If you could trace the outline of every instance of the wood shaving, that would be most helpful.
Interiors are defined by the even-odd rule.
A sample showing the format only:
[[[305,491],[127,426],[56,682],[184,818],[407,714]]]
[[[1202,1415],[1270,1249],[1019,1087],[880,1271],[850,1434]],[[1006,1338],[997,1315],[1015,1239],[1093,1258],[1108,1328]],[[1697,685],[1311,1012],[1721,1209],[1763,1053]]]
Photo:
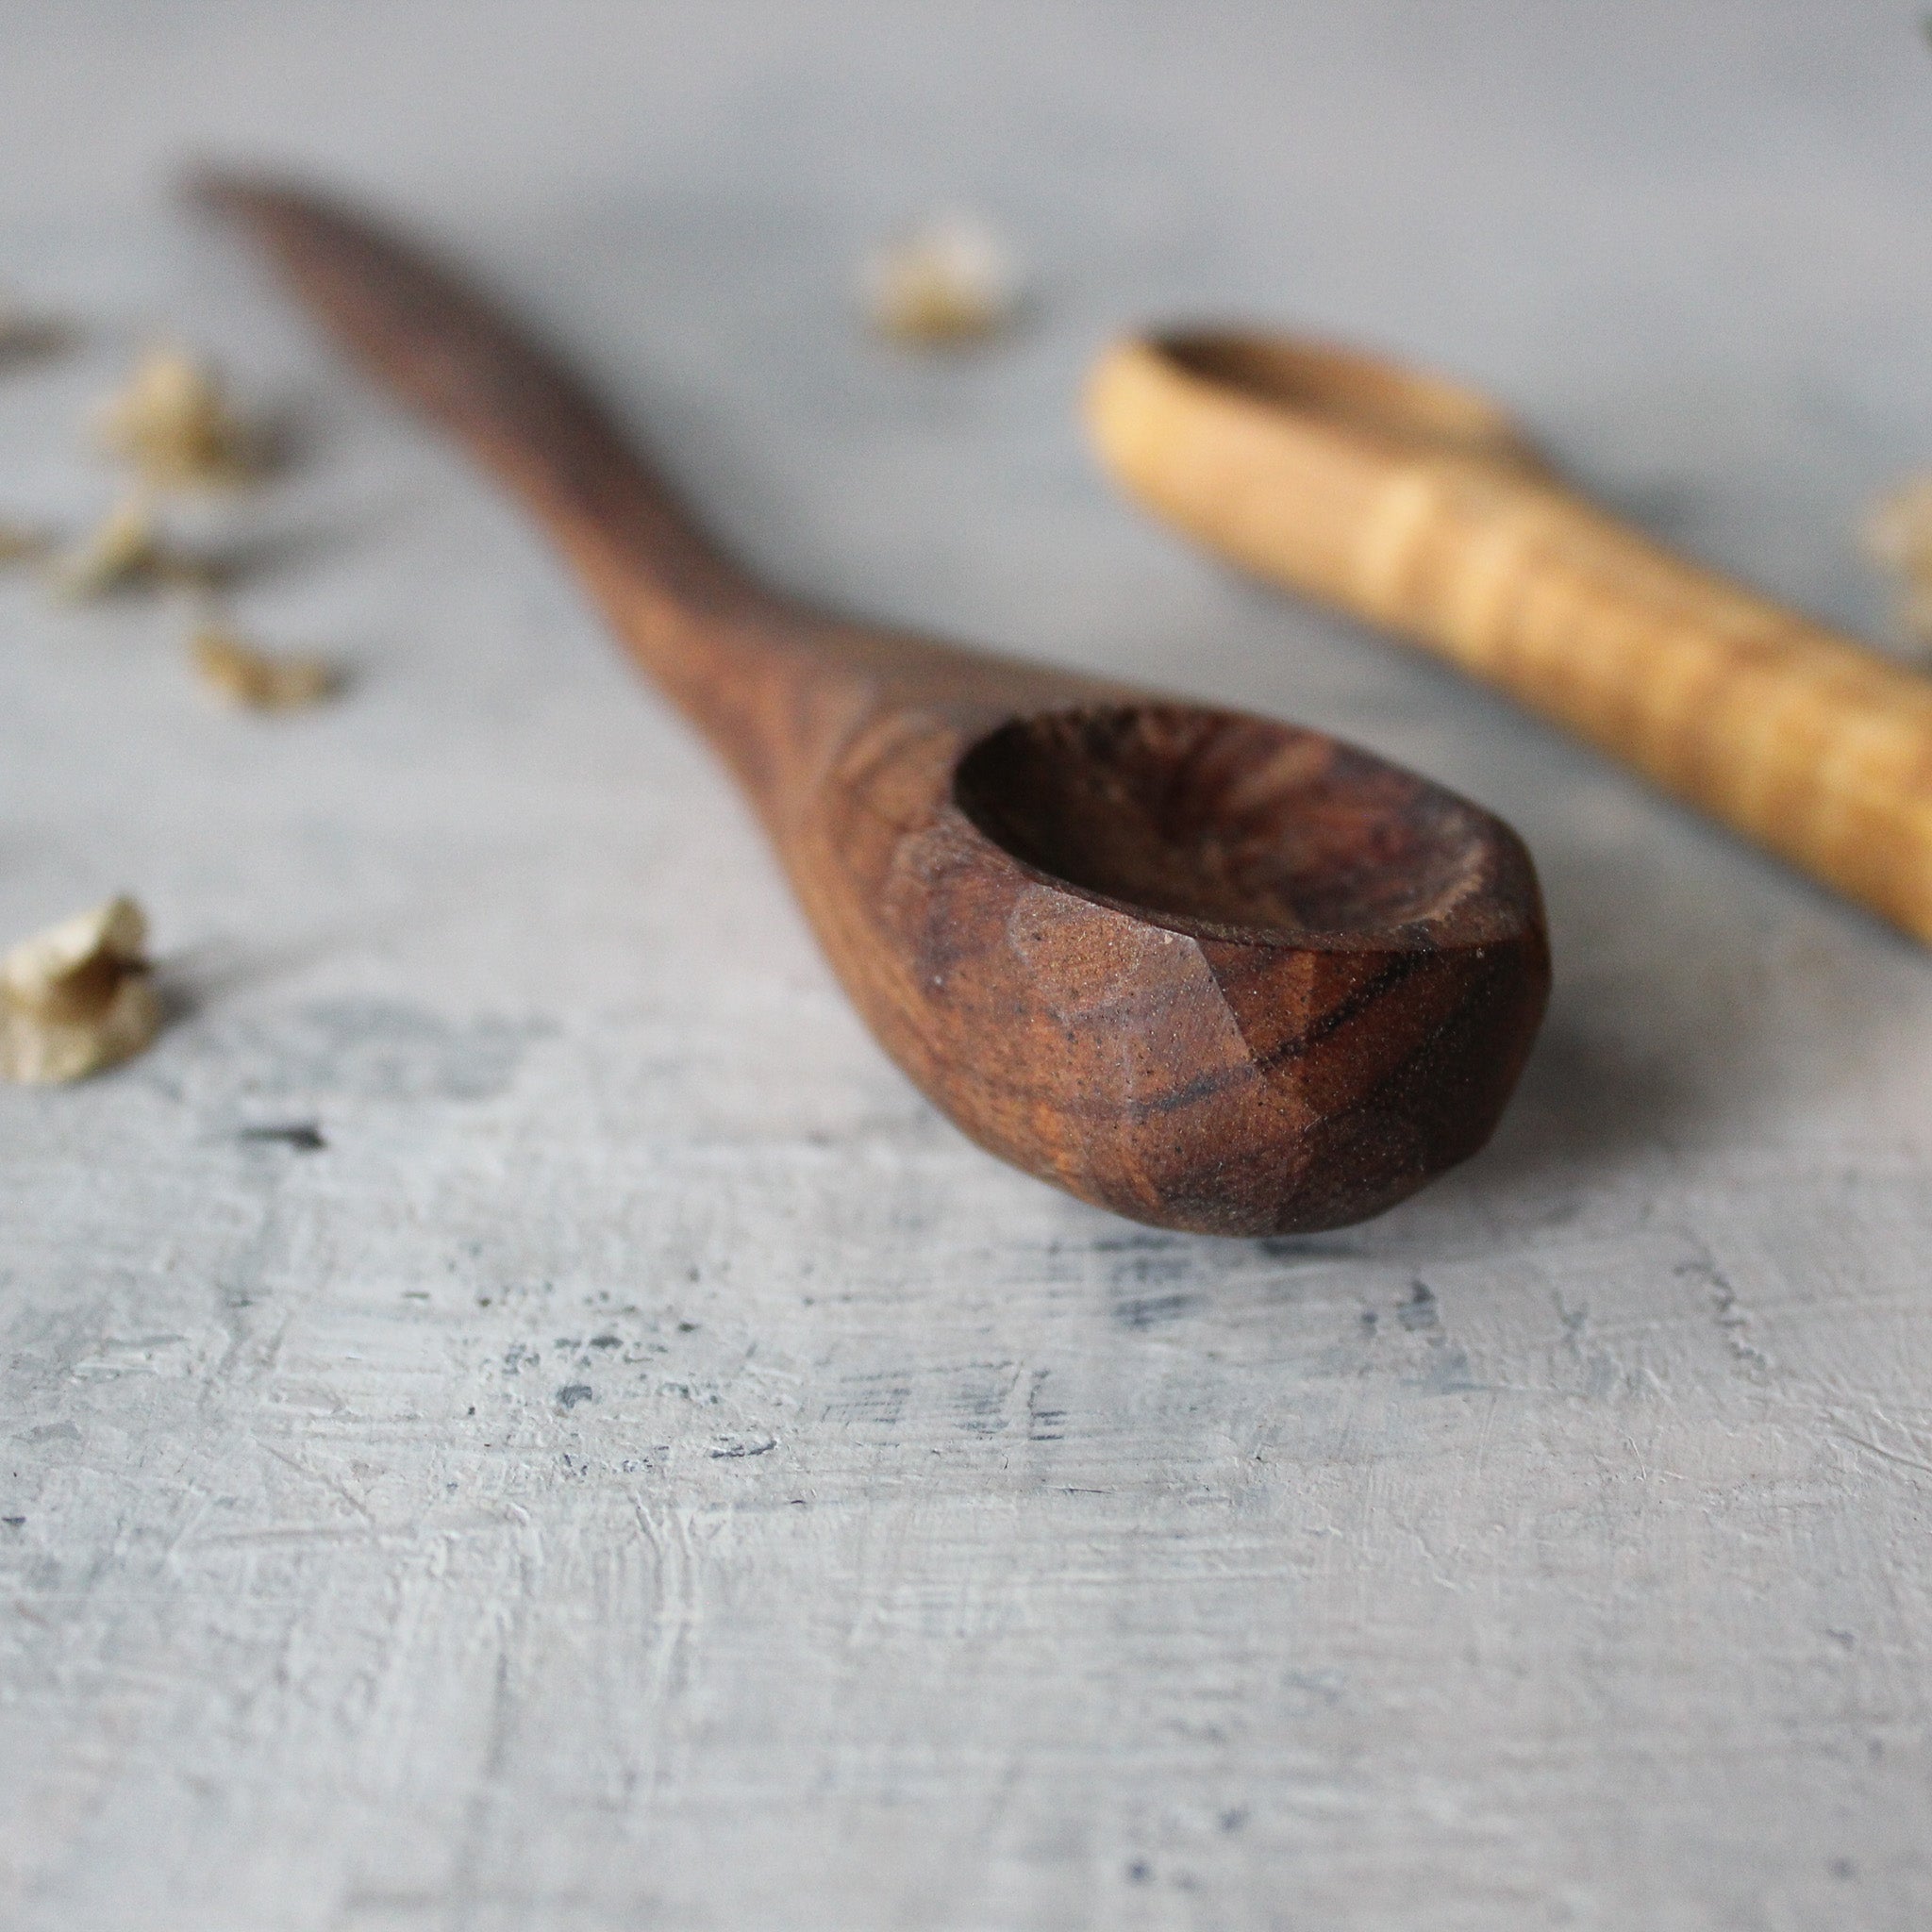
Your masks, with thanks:
[[[1913,477],[1878,499],[1869,510],[1862,528],[1863,544],[1869,555],[1893,574],[1896,589],[1893,624],[1900,641],[1923,647],[1932,646],[1932,475]]]
[[[315,658],[265,654],[225,626],[210,625],[198,628],[190,644],[194,666],[205,683],[239,706],[259,710],[283,710],[302,708],[328,699],[340,690],[343,679],[339,668]]]
[[[59,560],[54,576],[58,590],[74,598],[88,598],[152,577],[158,573],[160,551],[152,512],[144,498],[128,498],[110,511],[98,526]]]
[[[867,289],[869,311],[875,328],[892,340],[922,346],[957,346],[987,339],[1010,324],[1018,305],[1018,277],[1011,256],[995,233],[976,218],[954,216],[925,224],[880,251],[871,263]]]
[[[56,589],[70,599],[84,600],[132,588],[174,587],[202,591],[213,589],[219,574],[211,561],[184,553],[163,542],[150,504],[143,495],[126,497],[84,539],[57,562],[53,578]]]
[[[248,435],[213,371],[181,349],[163,346],[149,350],[137,365],[125,390],[102,407],[96,422],[104,443],[132,464],[147,484],[158,489],[231,483],[243,479],[251,469]]]
[[[160,1006],[145,954],[146,921],[138,905],[119,896],[90,912],[72,918],[19,943],[0,960],[0,1077],[28,1085],[72,1082],[133,1057],[152,1042],[160,1028]]]

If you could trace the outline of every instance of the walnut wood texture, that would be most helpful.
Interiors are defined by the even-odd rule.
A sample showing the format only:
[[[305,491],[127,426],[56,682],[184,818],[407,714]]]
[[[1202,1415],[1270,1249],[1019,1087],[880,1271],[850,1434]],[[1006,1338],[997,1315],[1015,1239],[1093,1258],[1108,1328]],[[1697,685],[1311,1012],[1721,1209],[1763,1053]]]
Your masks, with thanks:
[[[1089,385],[1089,421],[1105,465],[1130,494],[1203,542],[1254,571],[1399,632],[1507,691],[1921,940],[1932,941],[1932,684],[1846,639],[1677,558],[1564,490],[1500,410],[1479,394],[1354,351],[1282,337],[1195,333],[1122,342],[1104,356]]]
[[[776,599],[719,557],[567,375],[441,266],[358,215],[296,190],[221,177],[199,192],[263,241],[305,302],[391,386],[460,439],[539,513],[637,658],[716,745],[750,793],[839,978],[887,1049],[935,1104],[991,1151],[1089,1200],[1154,1224],[1236,1236],[1333,1227],[1388,1207],[1485,1142],[1524,1059],[1548,991],[1548,955],[1534,873],[1519,840],[1494,818],[1415,776],[1313,733],[831,620]]]

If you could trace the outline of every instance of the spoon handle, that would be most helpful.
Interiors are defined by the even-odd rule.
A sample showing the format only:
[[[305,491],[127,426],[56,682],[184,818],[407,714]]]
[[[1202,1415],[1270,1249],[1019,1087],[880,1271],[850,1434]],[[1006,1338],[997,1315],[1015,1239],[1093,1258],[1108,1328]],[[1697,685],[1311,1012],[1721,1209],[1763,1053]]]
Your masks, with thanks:
[[[1131,495],[1208,545],[1252,570],[1398,632],[1517,697],[1923,941],[1932,941],[1932,684],[1848,639],[1679,558],[1558,485],[1486,399],[1371,358],[1287,339],[1202,337],[1120,344],[1097,367],[1089,394],[1089,418],[1105,463]]]
[[[586,581],[614,626],[661,686],[713,736],[730,738],[733,688],[791,657],[790,613],[715,547],[564,366],[510,325],[488,299],[410,241],[322,195],[274,182],[212,173],[192,184],[194,199],[251,231],[312,313],[391,390],[450,433],[534,511]]]

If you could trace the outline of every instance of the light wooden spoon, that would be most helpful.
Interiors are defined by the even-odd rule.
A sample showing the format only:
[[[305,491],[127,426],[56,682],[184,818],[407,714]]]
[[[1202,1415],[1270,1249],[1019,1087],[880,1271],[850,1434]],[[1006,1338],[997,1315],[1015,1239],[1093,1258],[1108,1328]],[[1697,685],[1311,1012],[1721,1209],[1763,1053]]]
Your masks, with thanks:
[[[1502,410],[1479,393],[1356,350],[1286,336],[1193,332],[1120,342],[1097,363],[1088,391],[1089,421],[1104,463],[1130,494],[1201,541],[1256,572],[1400,632],[1572,728],[1671,791],[1924,941],[1932,941],[1932,681],[1667,551],[1561,486]]]
[[[758,808],[839,978],[887,1049],[932,1101],[988,1149],[1086,1199],[1155,1224],[1225,1235],[1333,1227],[1384,1208],[1483,1144],[1511,1091],[1547,997],[1548,957],[1537,884],[1522,843],[1496,819],[1417,777],[1315,733],[829,619],[766,591],[715,552],[574,381],[444,268],[359,216],[299,190],[218,176],[198,192],[265,243],[297,293],[374,372],[459,439],[537,512],[637,658],[722,753]]]

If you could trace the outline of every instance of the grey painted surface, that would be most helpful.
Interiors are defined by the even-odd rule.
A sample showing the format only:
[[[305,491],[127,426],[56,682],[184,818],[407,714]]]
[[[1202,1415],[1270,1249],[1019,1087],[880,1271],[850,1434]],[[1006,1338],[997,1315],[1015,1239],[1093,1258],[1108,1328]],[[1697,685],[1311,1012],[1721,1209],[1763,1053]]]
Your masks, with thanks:
[[[1163,312],[1295,317],[1457,367],[1511,397],[1577,472],[1700,553],[1858,627],[1879,615],[1847,531],[1867,494],[1932,456],[1932,63],[1908,8],[1871,4],[1073,7],[11,4],[0,12],[0,273],[102,327],[83,358],[0,382],[0,512],[90,513],[107,492],[73,425],[142,334],[167,325],[220,350],[251,393],[295,416],[304,461],[238,525],[267,546],[241,613],[272,640],[340,649],[359,674],[342,706],[271,726],[218,714],[182,673],[171,625],[139,606],[58,614],[28,585],[0,581],[0,934],[22,933],[124,885],[148,904],[184,1015],[147,1059],[77,1091],[0,1094],[0,1923],[30,1932],[669,1927],[1914,1927],[1932,1919],[1932,968],[1924,957],[1441,672],[1221,575],[1108,499],[1069,411],[1084,358],[1117,321]],[[1521,1101],[1488,1156],[1384,1221],[1330,1239],[1245,1246],[1153,1236],[1068,1202],[964,1146],[886,1066],[831,989],[748,824],[701,751],[627,678],[554,565],[505,508],[359,388],[159,191],[185,151],[290,157],[414,209],[574,345],[727,531],[779,577],[853,607],[1338,726],[1501,808],[1535,847],[1555,914],[1561,990]],[[999,355],[933,367],[877,353],[850,324],[852,261],[904,214],[963,200],[998,218],[1038,268],[1033,325]],[[315,1123],[319,1151],[243,1133]]]

